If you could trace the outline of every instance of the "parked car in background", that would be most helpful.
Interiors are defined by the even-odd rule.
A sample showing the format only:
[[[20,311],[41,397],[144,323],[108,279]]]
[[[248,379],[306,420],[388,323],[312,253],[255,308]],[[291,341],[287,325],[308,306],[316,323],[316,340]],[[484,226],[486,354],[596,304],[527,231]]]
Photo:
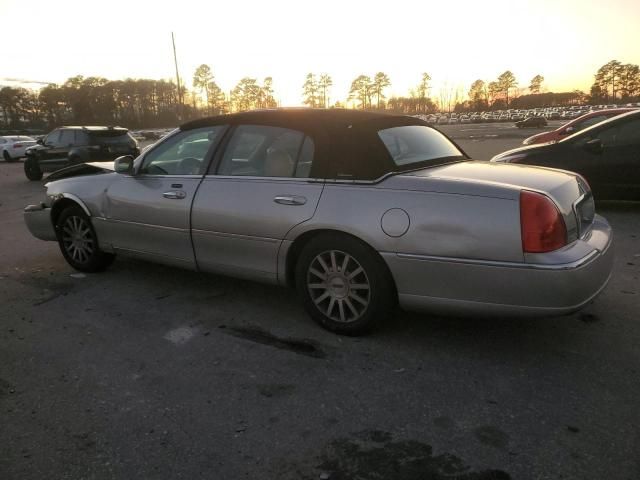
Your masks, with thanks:
[[[347,110],[277,109],[205,118],[187,123],[134,160],[131,156],[120,157],[111,163],[75,165],[50,175],[44,204],[27,206],[24,216],[31,233],[41,239],[57,241],[67,262],[78,270],[91,272],[106,268],[117,253],[183,267],[295,287],[309,315],[327,329],[344,334],[359,334],[388,318],[397,302],[405,308],[436,312],[548,316],[572,312],[591,302],[608,281],[612,265],[611,230],[605,219],[595,214],[590,191],[575,174],[547,169],[471,161],[448,137],[418,118]]]
[[[547,122],[545,118],[540,116],[532,116],[522,120],[515,122],[516,127],[521,128],[538,128],[542,127],[547,126]]]
[[[614,116],[631,111],[636,109],[622,108],[618,109],[599,110],[587,113],[567,123],[555,130],[541,133],[529,137],[523,141],[523,145],[530,145],[544,143],[554,141],[558,141],[570,135]]]
[[[129,134],[127,129],[119,127],[108,127],[102,126],[78,127],[74,126],[55,129],[34,145],[26,150],[27,159],[24,164],[25,175],[30,180],[40,180],[44,172],[57,170],[70,165],[91,161],[101,161],[112,160],[121,155],[131,155],[135,157],[140,153],[137,141]]]
[[[0,152],[6,162],[13,162],[25,156],[25,152],[27,148],[36,144],[36,140],[34,138],[27,136],[2,136],[0,139]]]
[[[596,198],[600,200],[625,200],[640,201],[640,110],[634,110],[615,116],[556,142],[523,147],[502,153],[492,158],[491,162],[513,163],[551,167],[577,172],[589,182]]]

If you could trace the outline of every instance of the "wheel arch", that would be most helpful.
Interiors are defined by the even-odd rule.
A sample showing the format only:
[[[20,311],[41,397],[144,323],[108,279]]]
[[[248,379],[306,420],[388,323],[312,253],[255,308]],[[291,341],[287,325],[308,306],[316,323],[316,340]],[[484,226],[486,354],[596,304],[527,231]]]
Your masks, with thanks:
[[[320,235],[327,234],[334,234],[352,238],[367,247],[370,251],[374,253],[386,270],[392,282],[396,297],[397,299],[397,289],[393,275],[384,259],[375,248],[374,248],[367,242],[361,238],[351,233],[342,230],[327,228],[321,228],[317,229],[309,230],[297,236],[286,252],[285,269],[285,281],[287,286],[291,287],[295,287],[295,272],[297,261],[304,247],[314,238]]]
[[[92,216],[90,211],[83,201],[81,200],[75,195],[68,193],[61,193],[58,198],[53,204],[51,210],[51,219],[54,226],[55,226],[60,215],[64,209],[70,206],[76,205],[83,209],[84,212],[90,217]]]

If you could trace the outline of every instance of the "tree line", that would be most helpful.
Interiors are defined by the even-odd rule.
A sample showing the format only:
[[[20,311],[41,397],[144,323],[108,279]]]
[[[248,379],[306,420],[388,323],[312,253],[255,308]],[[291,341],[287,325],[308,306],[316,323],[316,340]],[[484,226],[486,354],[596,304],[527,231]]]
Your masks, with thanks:
[[[131,128],[169,127],[201,116],[279,106],[275,97],[272,77],[265,77],[260,83],[257,78],[244,77],[227,93],[217,83],[211,67],[203,63],[193,73],[191,90],[181,82],[180,91],[174,81],[141,79],[110,80],[100,77],[73,76],[61,85],[47,85],[38,92],[23,88],[5,87],[0,89],[0,128],[50,128],[65,124],[92,124],[121,125]],[[528,108],[585,103],[626,103],[640,100],[640,66],[612,60],[597,70],[589,95],[579,90],[557,93],[544,91],[544,76],[537,74],[522,88],[512,71],[507,70],[493,80],[476,79],[466,92],[463,87],[445,83],[435,93],[431,86],[432,76],[424,71],[406,96],[386,96],[392,80],[386,72],[378,72],[373,75],[361,74],[355,77],[351,83],[348,96],[344,102],[332,100],[333,77],[326,73],[308,73],[302,85],[303,104],[313,108],[346,107],[409,114],[427,114],[437,112],[495,110],[513,108]]]
[[[261,108],[272,108],[278,106],[274,94],[272,77],[267,77],[261,82],[254,78],[246,77],[241,79],[232,90],[226,93],[218,86],[210,67],[203,64],[194,71],[191,89],[186,88],[181,80],[181,91],[172,80],[128,79],[115,81],[100,77],[84,77],[79,75],[70,78],[61,85],[48,84],[38,92],[19,87],[5,87],[0,89],[0,128],[13,129],[25,128],[46,129],[66,124],[89,125],[120,125],[132,128],[171,127],[183,122],[203,116]]]

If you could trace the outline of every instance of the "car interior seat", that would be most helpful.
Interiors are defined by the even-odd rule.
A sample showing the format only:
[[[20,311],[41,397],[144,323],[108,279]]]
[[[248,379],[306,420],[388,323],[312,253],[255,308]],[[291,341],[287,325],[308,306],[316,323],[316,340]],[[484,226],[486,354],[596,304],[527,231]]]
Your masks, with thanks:
[[[268,152],[265,161],[263,175],[269,177],[290,177],[293,175],[294,167],[294,163],[290,155],[286,151],[278,149],[273,149]]]

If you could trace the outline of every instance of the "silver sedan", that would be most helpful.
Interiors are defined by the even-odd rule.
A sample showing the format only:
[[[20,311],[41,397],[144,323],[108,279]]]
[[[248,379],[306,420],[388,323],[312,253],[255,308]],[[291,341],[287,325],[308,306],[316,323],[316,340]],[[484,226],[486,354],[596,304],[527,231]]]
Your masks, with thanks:
[[[417,118],[340,110],[283,109],[212,117],[187,123],[137,157],[121,157],[111,164],[80,164],[49,175],[45,202],[25,208],[25,221],[35,237],[58,242],[65,259],[77,270],[92,272],[105,269],[117,253],[186,268],[296,287],[308,314],[327,329],[344,334],[360,334],[391,315],[396,305],[427,312],[504,315],[559,315],[576,311],[592,300],[606,286],[612,267],[612,232],[606,220],[594,213],[594,203],[588,184],[576,174],[558,170],[470,161],[461,149],[441,133]]]

